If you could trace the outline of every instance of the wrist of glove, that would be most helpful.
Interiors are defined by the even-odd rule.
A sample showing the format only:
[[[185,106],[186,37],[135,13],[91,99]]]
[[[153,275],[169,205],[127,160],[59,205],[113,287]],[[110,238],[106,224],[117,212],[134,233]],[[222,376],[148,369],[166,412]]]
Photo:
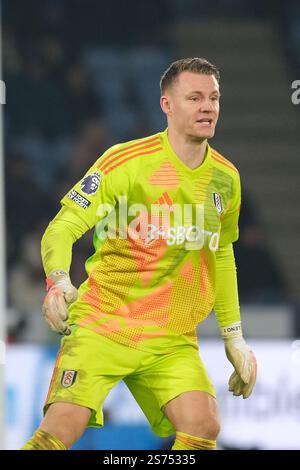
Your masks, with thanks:
[[[249,397],[252,392],[256,381],[257,367],[255,355],[245,341],[242,334],[241,322],[237,322],[228,326],[221,328],[221,332],[224,342],[226,356],[235,369],[229,380],[229,391],[233,392],[234,397],[242,395],[244,399]]]
[[[53,331],[65,335],[69,335],[71,332],[67,322],[69,315],[68,309],[69,305],[77,299],[78,295],[77,289],[72,284],[68,273],[62,270],[55,270],[49,274],[46,280],[47,286],[47,294],[44,300],[43,307],[43,315],[46,322]]]

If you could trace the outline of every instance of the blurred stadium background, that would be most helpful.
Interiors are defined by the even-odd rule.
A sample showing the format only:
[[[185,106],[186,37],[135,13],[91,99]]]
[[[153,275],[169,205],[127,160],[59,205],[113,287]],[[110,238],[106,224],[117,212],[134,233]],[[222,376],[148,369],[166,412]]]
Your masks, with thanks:
[[[41,306],[45,289],[44,275],[40,258],[40,238],[49,221],[59,209],[59,200],[106,148],[115,143],[156,133],[166,126],[159,104],[159,77],[170,61],[183,57],[201,56],[216,64],[221,70],[221,114],[213,147],[232,160],[240,168],[243,186],[243,201],[240,223],[240,240],[235,246],[244,330],[257,355],[259,367],[257,387],[249,401],[233,398],[227,391],[227,380],[231,368],[226,360],[213,315],[199,329],[199,343],[206,365],[218,392],[223,428],[219,442],[220,449],[300,449],[300,344],[299,235],[300,221],[299,214],[300,188],[299,181],[300,107],[292,104],[292,81],[300,78],[300,4],[298,0],[214,0],[209,2],[198,0],[84,0],[3,0],[2,5],[2,41],[3,79],[6,85],[6,102],[4,110],[7,300],[7,337],[5,385],[5,449],[18,449],[29,437],[41,418],[41,411],[58,345],[58,337],[50,332],[41,319]],[[105,406],[106,426],[101,430],[88,430],[76,446],[77,449],[167,449],[171,441],[154,436],[130,394],[121,383],[110,395]],[[85,277],[84,260],[92,253],[91,233],[76,244],[71,275],[77,287]]]

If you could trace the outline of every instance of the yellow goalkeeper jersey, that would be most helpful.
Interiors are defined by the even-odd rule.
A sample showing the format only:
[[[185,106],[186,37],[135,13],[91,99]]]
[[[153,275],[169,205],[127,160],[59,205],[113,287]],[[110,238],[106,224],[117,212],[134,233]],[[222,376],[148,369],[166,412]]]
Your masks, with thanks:
[[[234,165],[208,145],[203,163],[195,169],[188,168],[174,152],[168,140],[167,130],[152,136],[113,146],[100,157],[84,176],[61,201],[62,205],[72,208],[90,228],[94,228],[94,254],[86,261],[87,280],[80,286],[78,299],[70,308],[70,323],[78,324],[108,338],[131,347],[157,352],[167,351],[177,345],[189,343],[197,346],[196,326],[207,317],[214,306],[216,291],[216,252],[219,246],[224,246],[238,239],[238,220],[240,204],[240,182],[238,172]]]

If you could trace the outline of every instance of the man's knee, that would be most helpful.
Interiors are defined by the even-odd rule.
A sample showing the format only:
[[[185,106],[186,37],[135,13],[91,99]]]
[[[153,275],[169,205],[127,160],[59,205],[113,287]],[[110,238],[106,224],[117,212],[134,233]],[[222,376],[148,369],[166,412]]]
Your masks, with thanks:
[[[82,406],[70,403],[57,402],[50,405],[42,422],[39,428],[53,435],[57,438],[68,448],[72,446],[80,437],[84,431],[86,427],[91,414],[91,410]]]
[[[207,393],[199,391],[192,391],[183,393],[168,403],[165,408],[166,415],[176,430],[195,436],[215,440],[220,430],[220,423],[217,403],[215,399]]]
[[[201,419],[199,421],[199,437],[205,437],[209,439],[216,440],[217,437],[220,431],[220,424],[219,420],[215,417],[214,416],[210,416],[209,418],[205,420]]]
[[[217,440],[216,439],[220,431],[220,424],[219,419],[212,415],[201,415],[199,416],[195,415],[185,420],[179,427],[178,431],[185,432],[192,435],[196,437],[201,437],[213,440]]]

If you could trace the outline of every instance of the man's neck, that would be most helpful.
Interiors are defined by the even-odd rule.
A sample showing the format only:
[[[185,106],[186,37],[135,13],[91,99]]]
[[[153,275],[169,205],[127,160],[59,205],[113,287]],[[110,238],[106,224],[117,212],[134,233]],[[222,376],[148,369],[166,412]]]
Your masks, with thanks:
[[[194,169],[200,166],[204,160],[206,152],[207,144],[207,139],[203,139],[203,141],[195,141],[192,139],[185,136],[180,135],[174,131],[170,131],[168,128],[168,139],[171,146],[180,160],[187,166],[192,169]]]

